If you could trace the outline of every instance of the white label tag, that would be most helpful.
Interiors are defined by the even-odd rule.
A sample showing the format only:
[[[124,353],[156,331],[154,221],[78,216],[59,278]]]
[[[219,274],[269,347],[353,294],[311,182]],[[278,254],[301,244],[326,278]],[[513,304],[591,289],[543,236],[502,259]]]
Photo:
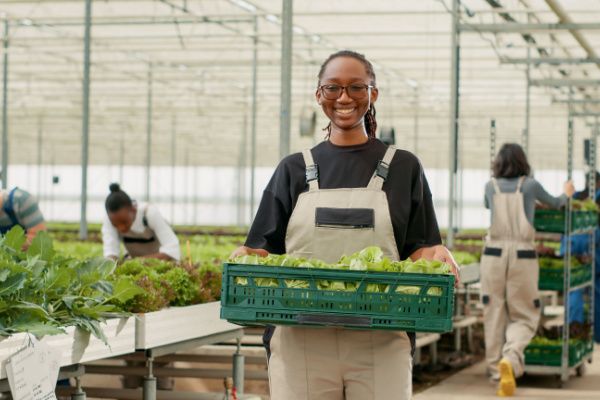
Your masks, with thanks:
[[[32,338],[31,343],[10,357],[6,365],[6,370],[12,396],[14,400],[57,400],[55,393],[55,388],[60,366],[59,361],[61,356],[54,350]]]

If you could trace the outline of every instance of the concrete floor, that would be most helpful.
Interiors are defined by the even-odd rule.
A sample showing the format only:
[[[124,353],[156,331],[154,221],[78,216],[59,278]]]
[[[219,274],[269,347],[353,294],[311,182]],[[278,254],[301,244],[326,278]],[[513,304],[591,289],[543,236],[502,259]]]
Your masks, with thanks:
[[[550,400],[554,399],[569,400],[600,400],[600,346],[596,346],[593,358],[595,362],[586,365],[586,374],[582,377],[572,376],[570,380],[564,384],[562,389],[556,388],[556,378],[549,376],[527,376],[519,380],[516,394],[512,399],[528,399]],[[495,394],[495,386],[489,383],[485,373],[485,366],[482,362],[460,372],[437,385],[426,390],[414,396],[413,400],[444,400],[487,399],[500,399]]]

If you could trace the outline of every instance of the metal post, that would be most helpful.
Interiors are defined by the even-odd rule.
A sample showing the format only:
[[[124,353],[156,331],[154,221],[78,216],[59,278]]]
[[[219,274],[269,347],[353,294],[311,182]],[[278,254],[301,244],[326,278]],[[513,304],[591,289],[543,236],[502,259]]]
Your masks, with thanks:
[[[531,64],[528,62],[526,66],[526,97],[525,120],[525,127],[523,131],[523,135],[522,142],[523,149],[526,155],[528,154],[529,143],[530,131],[530,91],[531,87],[530,82],[530,70]],[[527,59],[530,60],[531,58],[531,46],[527,46]]]
[[[596,282],[596,242],[595,238],[597,227],[591,233],[592,237],[590,241],[590,249],[592,275],[590,293],[590,324],[593,328],[595,325],[595,308],[600,305],[595,304]],[[595,199],[596,189],[597,191],[596,182],[596,163],[597,139],[600,132],[599,118],[595,117],[595,126],[592,132],[592,139],[590,145],[590,164],[591,168],[590,185],[590,199]]]
[[[81,167],[82,171],[81,198],[80,229],[79,233],[80,239],[87,239],[88,234],[87,219],[87,180],[88,166],[89,144],[89,109],[90,87],[90,56],[92,0],[86,0],[85,5],[85,22],[84,45],[84,63],[83,86],[83,107],[82,130],[82,163]]]
[[[240,141],[238,161],[238,177],[237,210],[237,225],[240,226],[244,225],[246,221],[246,214],[244,210],[245,197],[246,191],[245,192],[246,166],[247,162],[246,158],[247,144],[248,127],[247,118],[247,111],[246,109],[242,121],[242,140]]]
[[[458,30],[460,0],[453,0],[452,5],[451,60],[451,84],[450,91],[451,95],[450,106],[450,131],[449,178],[448,224],[446,245],[450,248],[453,248],[454,242],[454,214],[456,191],[456,181],[458,166],[458,159],[457,155],[458,151],[459,129],[459,101],[460,57],[460,34]]]
[[[86,394],[82,389],[81,383],[81,379],[79,376],[75,377],[76,385],[76,389],[75,393],[71,394],[70,400],[86,400]]]
[[[38,126],[37,149],[37,195],[39,199],[41,197],[42,185],[42,181],[41,177],[42,171],[42,162],[43,152],[42,154],[43,140],[42,118],[40,115],[38,118]]]
[[[193,190],[193,198],[192,202],[193,206],[193,223],[197,225],[198,213],[197,215],[198,210],[197,203],[198,195],[198,191],[200,187],[198,183],[198,167],[194,162],[194,165],[190,168],[192,168]],[[193,154],[197,154],[197,151],[194,151]]]
[[[119,182],[122,186],[123,183],[124,175],[124,163],[125,143],[124,145],[125,137],[125,128],[121,133],[120,143],[119,154]]]
[[[571,219],[572,213],[572,202],[570,199],[565,210],[566,215],[565,222],[566,220],[565,231],[566,249],[564,257],[564,282],[563,286],[564,300],[564,322],[562,336],[561,381],[567,381],[569,377],[569,338],[570,334],[569,329],[570,312],[569,300],[570,288],[571,248],[571,237],[572,223]],[[571,114],[571,107],[569,108],[568,127],[567,160],[567,170],[568,180],[572,180],[573,160],[573,118]]]
[[[150,352],[150,354],[147,354],[146,364],[148,372],[148,374],[143,380],[143,400],[156,400],[157,396],[157,380],[153,373],[153,361],[154,359]]]
[[[175,215],[175,191],[176,187],[175,182],[175,175],[176,153],[176,117],[173,113],[172,117],[171,148],[171,220],[171,224],[174,224],[175,220],[174,213]]]
[[[490,124],[490,172],[491,174],[492,165],[494,160],[496,156],[496,121],[495,119],[491,119]]]
[[[0,171],[0,178],[2,181],[2,188],[7,190],[8,166],[8,158],[9,154],[8,143],[8,112],[7,108],[8,104],[8,73],[9,61],[8,57],[9,39],[9,20],[7,17],[4,22],[3,54],[3,93],[2,116],[2,171]]]
[[[152,108],[153,86],[153,64],[149,62],[148,67],[147,94],[147,131],[146,154],[146,165],[145,178],[146,182],[145,195],[145,199],[148,203],[150,200],[150,179],[151,175],[150,171],[151,167],[152,134],[152,114],[153,110]]]
[[[291,90],[292,66],[293,10],[293,0],[282,0],[283,4],[282,13],[282,49],[281,72],[281,100],[280,123],[280,158],[283,158],[289,154],[290,150],[291,105]]]
[[[252,94],[251,137],[251,158],[250,201],[250,220],[252,220],[254,215],[255,199],[256,152],[257,132],[256,133],[257,125],[257,79],[258,57],[258,18],[254,17],[254,24],[253,49],[252,80]]]
[[[242,396],[244,391],[244,369],[245,357],[240,353],[241,345],[241,341],[242,340],[238,339],[237,344],[237,350],[233,357],[233,375],[234,387],[236,388],[238,396]]]
[[[419,119],[419,91],[418,87],[415,87],[414,90],[414,118],[413,123],[414,129],[413,127],[414,133],[414,154],[418,154]]]

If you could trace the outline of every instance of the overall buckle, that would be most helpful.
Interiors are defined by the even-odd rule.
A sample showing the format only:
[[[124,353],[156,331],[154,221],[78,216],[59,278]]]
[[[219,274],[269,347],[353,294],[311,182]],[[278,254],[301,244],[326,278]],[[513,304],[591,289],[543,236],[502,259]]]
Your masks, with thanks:
[[[382,160],[378,163],[375,174],[380,177],[385,181],[387,179],[389,172],[389,164],[388,164]]]
[[[318,180],[319,175],[318,172],[318,168],[317,164],[312,164],[314,165],[307,166],[305,176],[306,174],[306,182],[308,183],[314,180]]]

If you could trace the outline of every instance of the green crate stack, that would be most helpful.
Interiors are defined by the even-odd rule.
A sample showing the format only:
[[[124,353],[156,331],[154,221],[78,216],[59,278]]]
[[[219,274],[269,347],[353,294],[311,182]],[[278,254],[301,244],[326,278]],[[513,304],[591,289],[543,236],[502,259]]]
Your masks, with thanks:
[[[562,291],[564,283],[564,273],[563,269],[540,268],[538,288],[541,290],[551,290]],[[571,269],[570,280],[570,285],[571,287],[580,285],[591,280],[592,274],[591,264],[587,264],[581,266],[575,267]]]
[[[432,332],[451,331],[454,301],[454,276],[362,271],[280,267],[234,264],[224,263],[221,305],[221,318],[240,325],[293,325],[338,326],[361,329],[394,330]],[[351,290],[335,290],[318,288],[321,281],[340,283],[340,287],[355,287]],[[263,282],[266,277],[269,286],[261,286],[256,282]]]
[[[544,232],[561,233],[565,232],[565,212],[561,210],[535,210],[534,227],[538,232]],[[592,211],[586,211],[574,210],[572,213],[572,231],[592,229],[597,225],[598,217],[596,212]]]
[[[529,344],[525,350],[525,363],[530,365],[561,366],[562,345],[551,345]],[[594,343],[581,341],[577,340],[569,344],[569,366],[573,367],[582,360],[584,356],[588,354],[590,345],[593,346]]]

